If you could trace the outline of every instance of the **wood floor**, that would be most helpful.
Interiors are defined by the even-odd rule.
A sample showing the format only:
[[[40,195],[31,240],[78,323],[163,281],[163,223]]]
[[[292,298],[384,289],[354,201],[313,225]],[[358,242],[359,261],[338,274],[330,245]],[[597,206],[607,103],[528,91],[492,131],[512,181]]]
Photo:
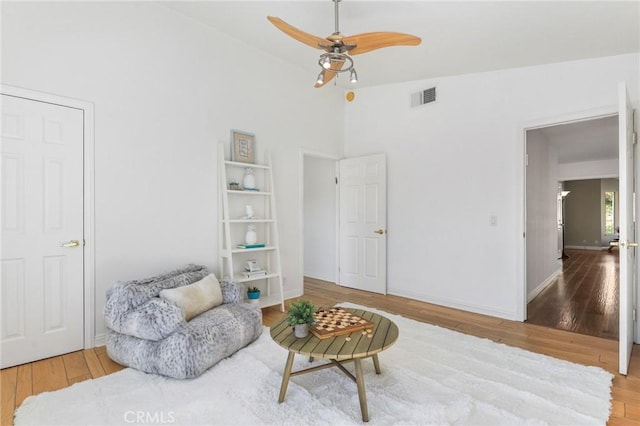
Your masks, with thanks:
[[[635,344],[628,376],[616,375],[618,365],[617,342],[611,340],[517,322],[451,309],[390,295],[386,296],[345,288],[321,281],[308,279],[305,282],[305,298],[320,306],[329,306],[342,301],[357,303],[480,337],[582,364],[598,366],[615,374],[612,396],[612,411],[608,425],[640,425],[640,348]],[[27,396],[45,391],[60,389],[80,381],[112,373],[123,368],[108,359],[103,347],[81,351],[0,371],[2,391],[2,410],[1,425],[11,425],[14,407],[18,407]],[[264,324],[269,325],[285,316],[275,307],[263,310]]]
[[[528,323],[600,337],[617,340],[619,327],[619,251],[615,248],[611,254],[606,250],[565,250],[570,258],[563,261],[562,272],[547,288],[528,304]]]

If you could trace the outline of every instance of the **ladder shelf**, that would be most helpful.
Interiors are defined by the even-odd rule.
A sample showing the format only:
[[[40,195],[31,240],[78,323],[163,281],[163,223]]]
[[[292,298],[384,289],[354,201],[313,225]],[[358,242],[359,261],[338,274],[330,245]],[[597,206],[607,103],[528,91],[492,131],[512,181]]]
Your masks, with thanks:
[[[284,300],[283,281],[281,269],[273,180],[270,155],[267,153],[266,164],[252,164],[225,160],[224,144],[220,144],[218,152],[219,172],[219,262],[222,277],[228,277],[232,280],[241,283],[249,283],[253,287],[258,287],[261,291],[259,302],[260,307],[280,305],[280,310],[284,313]],[[258,190],[228,189],[231,182],[242,182],[242,177],[246,168],[251,169],[255,176]],[[245,243],[245,234],[248,226],[255,227],[259,245],[264,243],[264,247],[242,248],[237,246]],[[264,275],[247,276],[244,272],[250,261],[266,272]],[[245,212],[247,204],[251,206],[254,213],[253,217],[246,217]]]

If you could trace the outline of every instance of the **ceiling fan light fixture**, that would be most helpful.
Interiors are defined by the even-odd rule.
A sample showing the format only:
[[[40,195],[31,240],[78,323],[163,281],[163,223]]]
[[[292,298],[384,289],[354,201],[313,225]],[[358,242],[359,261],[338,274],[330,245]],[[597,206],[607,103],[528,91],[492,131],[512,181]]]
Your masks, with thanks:
[[[394,46],[415,46],[421,43],[420,37],[408,34],[393,32],[372,32],[346,36],[341,33],[339,27],[339,3],[343,0],[332,0],[334,4],[335,20],[335,31],[325,38],[318,37],[300,30],[288,24],[281,19],[273,16],[266,17],[274,26],[287,35],[313,48],[322,50],[326,53],[321,54],[318,63],[322,70],[317,79],[316,88],[321,87],[341,73],[350,72],[350,83],[358,83],[358,77],[354,67],[352,56],[383,48]]]
[[[323,57],[321,59],[321,65],[324,69],[328,69],[331,68],[331,61],[328,55],[323,55]]]
[[[355,68],[352,68],[350,74],[350,82],[353,83],[357,83],[358,81],[358,77]]]

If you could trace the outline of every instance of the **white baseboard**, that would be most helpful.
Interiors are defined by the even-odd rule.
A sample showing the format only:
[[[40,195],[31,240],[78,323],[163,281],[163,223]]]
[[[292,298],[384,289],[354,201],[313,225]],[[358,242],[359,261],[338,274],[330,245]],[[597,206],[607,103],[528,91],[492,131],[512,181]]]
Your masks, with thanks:
[[[284,295],[284,299],[286,300],[303,296],[303,289],[292,289],[294,290],[285,291]]]
[[[331,283],[335,283],[337,281],[336,280],[330,277],[316,274],[312,274],[304,273],[303,276],[306,277],[322,281],[326,281]]]
[[[602,250],[606,250],[610,247],[606,246],[578,246],[570,245],[572,246],[567,245],[566,247],[565,245],[565,249],[570,249],[589,250],[595,250],[597,251]]]
[[[531,302],[535,297],[539,294],[553,282],[562,271],[562,268],[559,268],[554,272],[535,288],[527,294],[527,303]]]
[[[106,334],[104,333],[100,333],[102,334],[96,334],[95,338],[94,339],[94,347],[105,346],[106,344]]]
[[[424,302],[461,310],[510,320],[518,321],[516,312],[511,312],[499,310],[490,307],[479,305],[466,303],[446,298],[438,298],[412,292],[400,291],[393,288],[388,288],[386,293],[393,295],[404,297]]]

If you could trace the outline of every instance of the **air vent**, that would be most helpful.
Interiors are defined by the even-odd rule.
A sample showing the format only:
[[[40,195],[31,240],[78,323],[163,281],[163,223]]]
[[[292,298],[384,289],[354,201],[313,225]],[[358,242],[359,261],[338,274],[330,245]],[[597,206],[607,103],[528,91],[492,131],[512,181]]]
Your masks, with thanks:
[[[424,90],[422,93],[421,100],[421,104],[425,104],[433,102],[436,100],[436,89],[437,88],[433,87],[432,88]]]
[[[411,95],[411,107],[416,107],[430,103],[435,102],[436,100],[436,87],[432,87],[421,92],[418,92]]]

